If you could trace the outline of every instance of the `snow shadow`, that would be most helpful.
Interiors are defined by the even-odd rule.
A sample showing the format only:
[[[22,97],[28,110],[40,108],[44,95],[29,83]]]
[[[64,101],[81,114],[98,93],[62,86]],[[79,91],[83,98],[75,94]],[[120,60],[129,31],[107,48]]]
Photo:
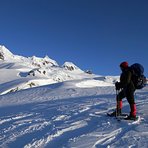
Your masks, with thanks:
[[[90,96],[58,100],[54,100],[36,103],[27,104],[21,105],[1,107],[0,110],[0,136],[3,136],[3,132],[5,135],[2,139],[0,143],[1,146],[16,147],[22,147],[28,144],[38,143],[41,139],[45,144],[46,142],[47,147],[57,147],[61,145],[65,145],[68,144],[69,140],[79,136],[85,134],[95,131],[98,127],[100,123],[100,127],[103,122],[106,122],[106,117],[104,117],[104,112],[106,112],[108,107],[104,104],[106,104],[106,99],[112,97],[112,95],[99,95],[95,96]],[[101,112],[97,115],[95,115],[96,110],[97,111]],[[59,140],[64,142],[59,142]]]

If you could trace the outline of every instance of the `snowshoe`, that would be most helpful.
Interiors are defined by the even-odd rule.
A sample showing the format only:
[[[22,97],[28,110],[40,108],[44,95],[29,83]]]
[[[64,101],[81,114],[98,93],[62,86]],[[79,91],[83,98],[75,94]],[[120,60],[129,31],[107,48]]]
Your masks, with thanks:
[[[123,119],[128,120],[132,120],[134,121],[138,120],[138,116],[132,116],[130,115],[125,118]]]
[[[117,113],[116,109],[115,111],[111,113],[107,113],[107,115],[111,117],[123,116],[125,115],[121,113],[121,108]]]

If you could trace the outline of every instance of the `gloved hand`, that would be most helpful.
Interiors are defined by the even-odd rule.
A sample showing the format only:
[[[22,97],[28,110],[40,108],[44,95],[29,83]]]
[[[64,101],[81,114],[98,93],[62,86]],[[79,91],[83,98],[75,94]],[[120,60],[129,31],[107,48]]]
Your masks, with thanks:
[[[121,86],[120,88],[120,82],[116,82],[115,85],[116,90],[120,90]]]

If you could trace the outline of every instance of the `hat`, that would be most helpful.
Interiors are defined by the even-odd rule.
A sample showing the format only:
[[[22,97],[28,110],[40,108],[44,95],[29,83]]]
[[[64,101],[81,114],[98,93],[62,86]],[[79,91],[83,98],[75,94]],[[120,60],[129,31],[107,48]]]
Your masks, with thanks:
[[[121,68],[128,68],[128,62],[124,61],[126,62],[122,62],[120,65]]]

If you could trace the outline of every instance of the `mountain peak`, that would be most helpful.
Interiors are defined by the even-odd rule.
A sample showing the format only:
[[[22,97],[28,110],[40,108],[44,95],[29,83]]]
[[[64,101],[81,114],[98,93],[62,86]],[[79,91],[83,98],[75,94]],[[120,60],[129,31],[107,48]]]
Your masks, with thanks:
[[[0,46],[0,59],[3,60],[8,60],[13,58],[14,56],[5,46],[1,45]]]
[[[32,62],[38,65],[47,66],[58,66],[57,62],[56,61],[52,59],[47,56],[46,56],[43,58],[38,57],[34,56],[32,56],[31,59]]]
[[[77,67],[74,63],[70,62],[65,62],[62,67],[63,67],[68,70],[72,71],[76,70],[80,70],[81,69]]]

